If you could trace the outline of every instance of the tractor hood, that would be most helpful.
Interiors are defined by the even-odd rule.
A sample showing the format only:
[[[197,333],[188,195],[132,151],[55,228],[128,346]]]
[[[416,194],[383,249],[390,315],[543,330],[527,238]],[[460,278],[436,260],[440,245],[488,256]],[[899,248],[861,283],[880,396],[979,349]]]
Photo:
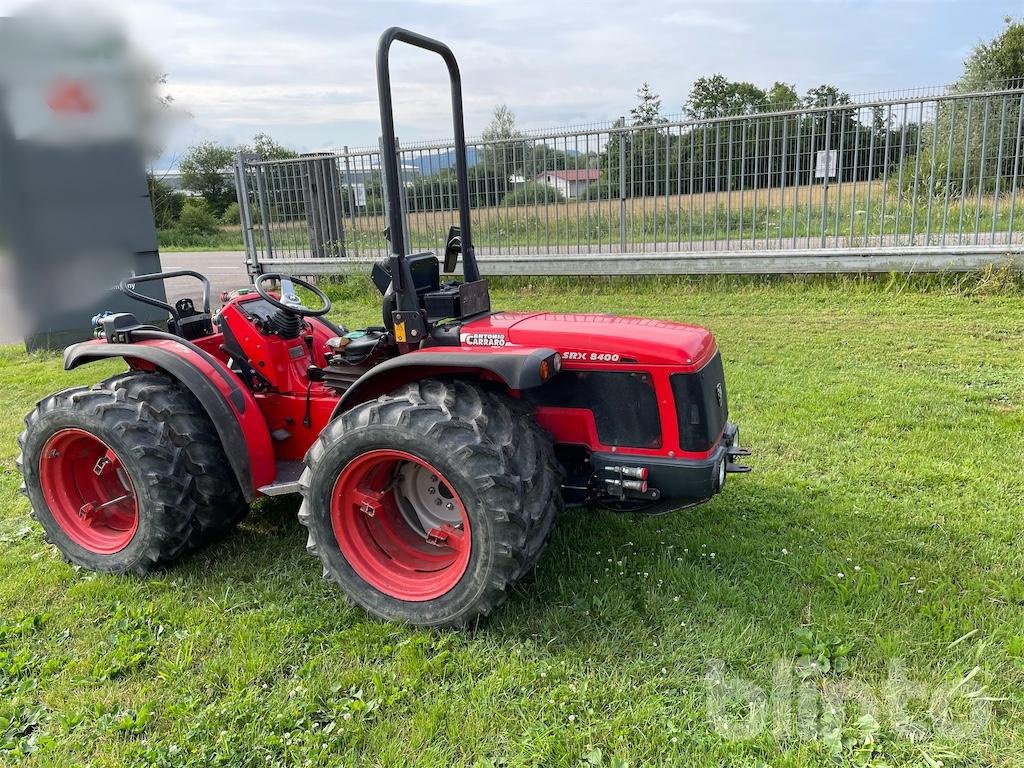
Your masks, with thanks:
[[[500,347],[509,345],[553,348],[561,354],[564,362],[570,365],[583,362],[629,362],[699,368],[713,355],[717,345],[711,332],[701,327],[663,320],[595,314],[497,312],[488,317],[463,325],[459,334],[463,346]]]

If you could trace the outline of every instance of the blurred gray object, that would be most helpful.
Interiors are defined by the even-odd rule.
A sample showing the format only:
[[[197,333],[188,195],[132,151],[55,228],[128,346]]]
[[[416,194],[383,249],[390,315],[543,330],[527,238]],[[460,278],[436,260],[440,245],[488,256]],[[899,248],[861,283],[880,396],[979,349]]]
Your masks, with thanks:
[[[28,349],[57,348],[92,337],[92,316],[104,311],[131,311],[148,323],[167,319],[116,292],[113,287],[125,276],[160,271],[157,241],[145,172],[143,130],[145,107],[137,107],[146,90],[138,87],[139,72],[121,35],[99,24],[82,31],[68,20],[25,16],[0,19],[0,210],[0,252],[6,251],[11,261],[6,270],[18,308],[12,308],[3,322],[18,323]],[[164,300],[162,283],[146,283],[145,293]]]

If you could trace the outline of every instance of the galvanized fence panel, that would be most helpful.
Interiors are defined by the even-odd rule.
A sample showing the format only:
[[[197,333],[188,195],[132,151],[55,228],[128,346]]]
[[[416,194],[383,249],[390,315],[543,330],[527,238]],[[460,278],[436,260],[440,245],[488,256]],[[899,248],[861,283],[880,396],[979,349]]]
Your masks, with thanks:
[[[871,256],[861,267],[887,269],[908,262],[918,269],[973,267],[999,253],[1021,253],[1023,219],[1016,212],[1021,166],[1024,90],[1011,88],[977,93],[947,93],[639,125],[621,119],[610,125],[471,142],[467,152],[475,247],[480,258],[521,273],[578,273],[588,261],[594,273],[633,271],[630,261],[649,265],[652,271],[758,271],[826,271],[857,268],[857,255]],[[379,149],[344,151],[269,162],[239,156],[236,172],[250,270],[344,271],[347,262],[376,259],[387,254]],[[409,250],[442,250],[449,227],[457,218],[452,144],[408,145],[399,149]]]

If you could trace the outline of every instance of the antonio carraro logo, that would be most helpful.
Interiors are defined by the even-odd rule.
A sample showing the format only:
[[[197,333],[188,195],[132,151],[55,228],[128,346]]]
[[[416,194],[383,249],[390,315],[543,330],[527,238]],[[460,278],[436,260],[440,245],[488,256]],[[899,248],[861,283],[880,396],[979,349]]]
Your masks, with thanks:
[[[507,341],[505,336],[500,334],[484,333],[464,333],[460,335],[461,343],[468,346],[502,347],[506,345]]]

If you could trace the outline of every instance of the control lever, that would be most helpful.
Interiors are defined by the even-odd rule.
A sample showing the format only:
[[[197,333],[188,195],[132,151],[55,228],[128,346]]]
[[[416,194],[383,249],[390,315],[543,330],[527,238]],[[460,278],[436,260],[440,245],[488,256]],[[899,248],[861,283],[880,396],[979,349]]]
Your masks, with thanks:
[[[311,412],[311,391],[312,383],[323,381],[324,377],[323,370],[316,366],[313,360],[313,345],[314,339],[313,335],[309,334],[302,337],[310,357],[310,362],[306,371],[307,379],[305,403],[305,411],[303,421],[303,426],[309,429],[312,425]]]

